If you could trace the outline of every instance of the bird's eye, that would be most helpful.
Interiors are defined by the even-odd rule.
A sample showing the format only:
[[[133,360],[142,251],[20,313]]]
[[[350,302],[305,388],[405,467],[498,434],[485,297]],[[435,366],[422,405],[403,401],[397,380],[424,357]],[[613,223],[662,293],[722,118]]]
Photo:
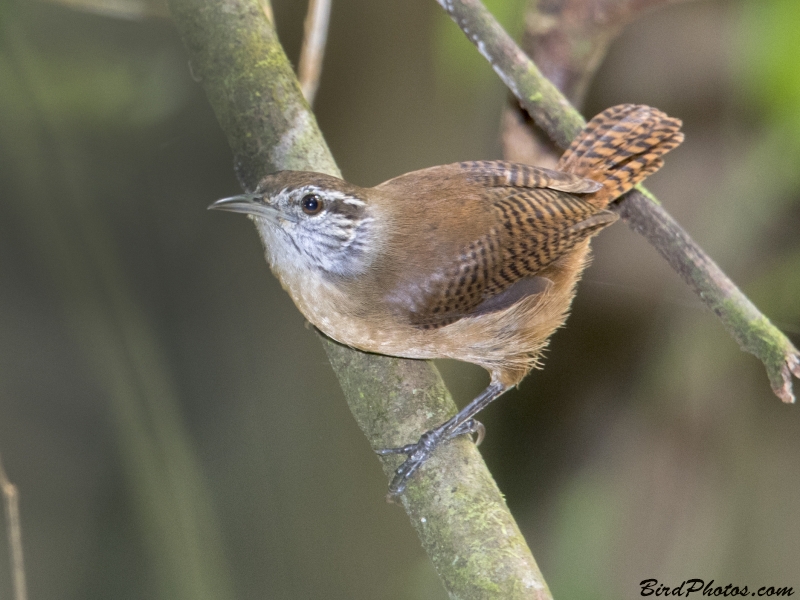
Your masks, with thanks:
[[[319,195],[315,194],[306,194],[301,201],[301,205],[303,212],[309,215],[313,215],[319,213],[323,207],[323,202]]]

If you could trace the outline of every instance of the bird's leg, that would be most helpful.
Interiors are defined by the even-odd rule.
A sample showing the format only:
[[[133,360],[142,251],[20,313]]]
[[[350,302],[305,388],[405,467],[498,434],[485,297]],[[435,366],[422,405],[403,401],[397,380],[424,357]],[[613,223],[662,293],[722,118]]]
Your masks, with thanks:
[[[478,444],[483,438],[484,426],[473,417],[510,387],[493,380],[487,388],[453,417],[439,426],[424,433],[416,443],[400,447],[377,450],[378,455],[405,454],[408,458],[396,471],[393,479],[389,487],[389,496],[396,496],[403,492],[409,479],[424,463],[441,443],[463,434],[478,433]]]

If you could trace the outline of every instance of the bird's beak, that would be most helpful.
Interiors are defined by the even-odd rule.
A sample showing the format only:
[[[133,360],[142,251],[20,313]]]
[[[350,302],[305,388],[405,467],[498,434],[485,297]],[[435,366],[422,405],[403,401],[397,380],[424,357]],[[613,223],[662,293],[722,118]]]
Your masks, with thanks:
[[[274,209],[268,205],[264,203],[260,194],[252,193],[246,193],[241,195],[220,199],[208,206],[208,210],[220,210],[262,216],[268,216],[264,213],[269,213],[269,217],[274,215]]]
[[[283,226],[285,222],[296,222],[296,220],[270,202],[269,197],[261,193],[247,193],[222,199],[221,199],[208,206],[208,210],[221,210],[246,214],[252,218],[257,217],[276,225]]]

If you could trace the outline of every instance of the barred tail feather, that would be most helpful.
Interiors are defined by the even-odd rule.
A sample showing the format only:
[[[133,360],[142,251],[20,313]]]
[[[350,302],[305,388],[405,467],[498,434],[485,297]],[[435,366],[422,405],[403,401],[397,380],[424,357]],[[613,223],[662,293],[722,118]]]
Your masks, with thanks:
[[[663,166],[662,156],[679,145],[684,137],[680,131],[681,121],[649,106],[625,104],[609,108],[593,118],[575,139],[562,156],[556,168],[561,171],[578,175],[602,183],[604,188],[585,197],[586,201],[601,209]]]

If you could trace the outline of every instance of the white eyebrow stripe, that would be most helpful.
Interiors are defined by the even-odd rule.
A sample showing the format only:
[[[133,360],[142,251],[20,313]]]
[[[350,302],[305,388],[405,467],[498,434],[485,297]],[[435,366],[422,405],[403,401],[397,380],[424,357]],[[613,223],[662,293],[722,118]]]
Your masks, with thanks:
[[[298,192],[302,194],[312,193],[315,194],[321,194],[326,193],[325,191],[317,186],[313,185],[304,185],[293,190],[294,192]],[[291,195],[292,191],[289,192]],[[331,192],[327,192],[329,194]]]
[[[360,199],[335,190],[323,189],[313,184],[309,184],[300,187],[293,191],[303,194],[313,193],[336,200],[340,200],[344,203],[359,207],[366,206],[366,203]]]

